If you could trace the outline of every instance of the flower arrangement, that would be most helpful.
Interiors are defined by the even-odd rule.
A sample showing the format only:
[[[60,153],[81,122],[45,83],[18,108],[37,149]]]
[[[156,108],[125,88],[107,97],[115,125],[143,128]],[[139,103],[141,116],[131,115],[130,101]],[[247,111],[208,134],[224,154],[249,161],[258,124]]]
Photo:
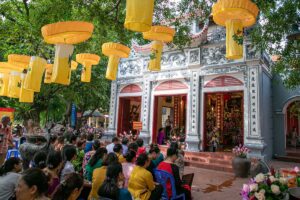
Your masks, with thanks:
[[[288,191],[288,179],[282,177],[280,178],[275,178],[273,175],[269,174],[265,175],[261,173],[254,177],[256,178],[250,180],[249,184],[244,184],[242,189],[241,194],[243,200],[278,200],[285,199],[286,196]]]
[[[247,155],[250,151],[248,148],[240,144],[241,145],[234,147],[236,148],[233,148],[232,152],[234,153],[236,157],[245,158],[247,157]]]

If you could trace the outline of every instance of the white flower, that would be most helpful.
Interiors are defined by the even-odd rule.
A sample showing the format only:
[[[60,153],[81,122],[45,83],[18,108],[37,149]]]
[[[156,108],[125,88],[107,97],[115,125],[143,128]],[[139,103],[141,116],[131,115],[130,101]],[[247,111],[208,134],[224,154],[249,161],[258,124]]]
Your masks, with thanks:
[[[264,174],[261,173],[257,175],[254,180],[255,180],[256,183],[260,183],[264,181],[265,179],[265,178]]]
[[[270,176],[269,179],[271,183],[272,183],[278,180],[278,179],[273,176]]]
[[[281,193],[279,186],[275,185],[271,185],[271,191],[276,195],[277,195]]]
[[[298,167],[296,166],[294,169],[295,172],[298,173],[300,171]]]
[[[261,190],[260,191],[255,193],[255,197],[259,200],[265,200],[265,190],[263,189]]]
[[[246,192],[249,192],[250,190],[250,188],[248,184],[243,184],[243,189],[242,190]]]
[[[250,184],[250,192],[254,192],[252,191],[256,192],[258,189],[258,184]]]
[[[279,182],[282,184],[287,184],[288,182],[288,180],[286,178],[280,177]]]

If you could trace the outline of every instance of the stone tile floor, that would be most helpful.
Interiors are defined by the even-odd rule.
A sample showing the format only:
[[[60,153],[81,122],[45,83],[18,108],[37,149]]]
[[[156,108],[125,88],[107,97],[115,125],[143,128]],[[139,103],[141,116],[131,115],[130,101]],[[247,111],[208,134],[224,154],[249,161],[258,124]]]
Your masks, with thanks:
[[[185,167],[185,174],[190,173],[195,173],[192,189],[192,195],[194,200],[242,200],[239,194],[243,184],[248,182],[249,178],[234,178],[234,174],[230,173],[211,170],[198,168],[189,167]],[[276,169],[283,168],[288,168],[298,166],[300,166],[300,163],[295,163],[275,161],[272,161],[268,164]]]

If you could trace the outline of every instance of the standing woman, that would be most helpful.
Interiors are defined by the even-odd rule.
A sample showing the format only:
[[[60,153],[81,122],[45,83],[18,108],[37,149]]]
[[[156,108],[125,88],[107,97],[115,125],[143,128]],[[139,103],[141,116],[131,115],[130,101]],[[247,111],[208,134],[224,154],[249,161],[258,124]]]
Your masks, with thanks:
[[[81,176],[79,174],[75,173],[70,173],[66,178],[58,187],[56,191],[53,196],[53,200],[76,200],[79,196],[83,188],[83,180]]]
[[[92,146],[92,150],[86,153],[85,154],[83,160],[82,166],[83,172],[84,175],[86,172],[85,170],[86,166],[91,158],[100,147],[101,145],[99,140],[94,140],[94,142]]]
[[[12,157],[8,159],[0,169],[0,199],[9,199],[9,198],[14,196],[15,192],[15,189],[17,186],[18,181],[21,176],[22,175],[18,173],[22,170],[22,164],[20,159],[15,157]]]
[[[101,167],[103,162],[103,158],[107,155],[107,149],[104,147],[102,147],[98,149],[94,155],[93,155],[88,164],[86,167],[86,172],[85,177],[88,181],[92,181],[93,173],[93,172],[96,168],[100,168]]]
[[[42,170],[37,168],[30,168],[24,172],[21,178],[18,183],[18,185],[16,189],[16,199],[19,200],[50,200],[50,199],[46,197],[46,195],[48,188],[48,178]]]
[[[106,178],[101,187],[99,188],[98,193],[99,196],[102,197],[108,198],[114,200],[132,200],[132,199],[131,195],[127,189],[123,188],[123,182],[124,176],[122,170],[122,165],[119,163],[110,164],[107,168]]]

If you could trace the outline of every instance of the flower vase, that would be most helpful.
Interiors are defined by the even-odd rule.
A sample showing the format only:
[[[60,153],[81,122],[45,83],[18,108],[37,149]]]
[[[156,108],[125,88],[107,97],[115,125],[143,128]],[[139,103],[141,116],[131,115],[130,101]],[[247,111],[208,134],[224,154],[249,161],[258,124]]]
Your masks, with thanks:
[[[244,178],[248,177],[248,176],[250,169],[251,165],[251,161],[248,159],[247,158],[235,157],[232,161],[232,163],[233,171],[236,177],[239,177]]]

